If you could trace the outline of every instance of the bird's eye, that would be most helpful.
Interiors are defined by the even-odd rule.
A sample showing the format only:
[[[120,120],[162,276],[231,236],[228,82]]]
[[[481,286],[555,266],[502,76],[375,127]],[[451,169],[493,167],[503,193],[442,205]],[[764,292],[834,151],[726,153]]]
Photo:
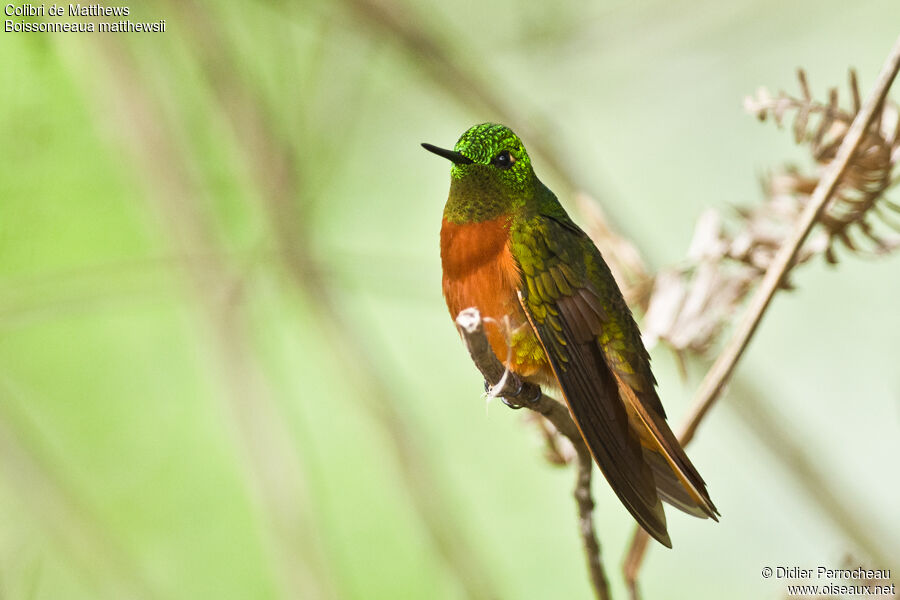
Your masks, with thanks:
[[[515,162],[515,158],[507,151],[505,150],[501,152],[493,159],[492,164],[497,167],[503,169],[508,169]]]

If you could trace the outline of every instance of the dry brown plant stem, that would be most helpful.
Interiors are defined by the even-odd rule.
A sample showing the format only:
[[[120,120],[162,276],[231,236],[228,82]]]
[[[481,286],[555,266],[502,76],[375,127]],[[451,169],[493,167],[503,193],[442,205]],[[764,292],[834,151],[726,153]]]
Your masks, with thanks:
[[[772,298],[790,269],[797,253],[835,191],[866,131],[870,126],[900,67],[900,38],[898,38],[880,74],[875,88],[854,120],[834,160],[828,167],[812,195],[810,200],[790,237],[775,256],[749,306],[730,341],[707,373],[698,390],[695,401],[681,432],[680,439],[683,445],[691,441],[700,422],[726,385],[737,363],[747,346]]]
[[[687,445],[693,438],[700,423],[715,402],[719,398],[771,301],[791,267],[800,248],[838,186],[865,134],[884,101],[900,67],[900,37],[895,43],[878,77],[875,87],[853,121],[834,159],[827,167],[791,235],[775,256],[743,317],[727,345],[707,373],[700,385],[679,437],[682,445]],[[647,545],[638,531],[634,538],[624,566],[625,577],[633,598],[637,598],[637,577]]]
[[[456,324],[474,363],[486,380],[492,386],[491,395],[504,398],[515,407],[524,407],[537,412],[553,424],[556,429],[570,440],[576,450],[578,459],[578,469],[574,493],[579,517],[579,530],[582,540],[592,587],[598,600],[610,600],[608,584],[602,563],[599,543],[596,536],[593,520],[594,503],[591,494],[591,484],[593,459],[566,406],[557,400],[542,393],[539,386],[523,381],[514,372],[506,370],[492,350],[485,334],[481,317],[478,309],[470,308],[458,313]]]

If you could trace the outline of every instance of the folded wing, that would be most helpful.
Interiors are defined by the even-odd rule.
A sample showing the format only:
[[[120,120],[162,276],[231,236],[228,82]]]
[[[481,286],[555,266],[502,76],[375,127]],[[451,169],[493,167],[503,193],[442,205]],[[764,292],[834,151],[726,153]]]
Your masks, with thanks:
[[[655,382],[649,368],[649,357],[640,339],[639,331],[605,263],[590,239],[570,221],[538,216],[527,237],[516,238],[522,281],[519,300],[541,342],[575,420],[600,469],[621,501],[645,530],[666,546],[671,546],[660,498],[693,516],[715,518],[717,512],[706,491],[705,485],[666,423],[665,414],[655,390]]]

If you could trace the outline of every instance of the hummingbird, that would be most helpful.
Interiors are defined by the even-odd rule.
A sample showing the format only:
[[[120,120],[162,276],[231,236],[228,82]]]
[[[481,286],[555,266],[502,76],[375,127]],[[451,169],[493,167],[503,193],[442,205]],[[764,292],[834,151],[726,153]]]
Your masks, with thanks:
[[[486,122],[466,130],[451,150],[423,143],[424,149],[451,161],[449,196],[443,211],[440,244],[443,295],[452,318],[465,308],[476,307],[484,317],[486,334],[493,352],[504,365],[527,381],[560,391],[592,456],[620,501],[649,534],[666,547],[672,547],[661,500],[695,517],[719,519],[704,482],[667,423],[638,326],[607,264],[588,235],[571,219],[552,191],[538,179],[523,143],[509,127]]]

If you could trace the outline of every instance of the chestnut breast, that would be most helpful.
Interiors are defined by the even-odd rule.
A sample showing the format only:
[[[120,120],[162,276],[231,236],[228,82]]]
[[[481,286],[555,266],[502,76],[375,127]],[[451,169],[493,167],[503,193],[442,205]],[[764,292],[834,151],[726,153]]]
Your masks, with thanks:
[[[543,353],[518,300],[518,291],[521,277],[518,266],[510,251],[508,230],[510,218],[503,216],[488,221],[458,224],[443,220],[441,232],[441,255],[443,271],[443,292],[451,316],[454,320],[461,310],[475,306],[486,320],[485,330],[492,349],[499,359],[522,375],[531,375],[545,365]],[[505,316],[509,316],[510,331],[504,333],[503,323]],[[511,365],[507,360],[510,356],[510,342],[513,346]]]

